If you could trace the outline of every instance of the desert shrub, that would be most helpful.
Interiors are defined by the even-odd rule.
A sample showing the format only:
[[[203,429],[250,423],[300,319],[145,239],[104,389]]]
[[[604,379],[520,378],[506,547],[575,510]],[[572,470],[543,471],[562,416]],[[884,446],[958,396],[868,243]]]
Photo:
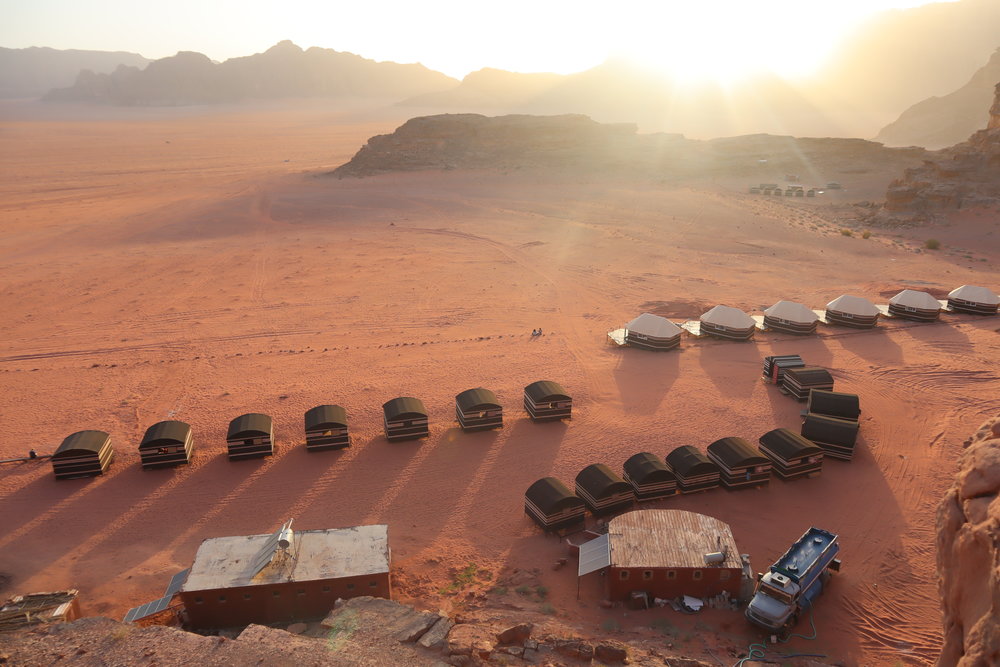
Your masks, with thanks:
[[[853,232],[849,229],[843,227],[840,231],[841,235],[847,237],[851,237],[853,236]]]
[[[650,627],[666,636],[676,636],[677,630],[669,620],[664,618],[653,619],[650,625]]]
[[[522,596],[530,594],[532,590],[529,586],[525,585],[521,585],[515,588],[515,592]]]
[[[547,602],[540,606],[540,610],[541,612],[547,615],[555,615],[556,611],[555,607],[550,603]]]
[[[539,598],[543,600],[547,598],[549,592],[547,587],[543,586],[544,585],[540,585],[535,588],[535,591]]]
[[[871,231],[869,230],[865,230],[862,234],[862,238],[865,239],[869,239],[871,236]]]
[[[497,586],[492,589],[493,593],[500,596],[506,595],[508,592],[508,588],[504,586]]]
[[[613,618],[608,618],[603,621],[601,625],[601,629],[606,632],[620,632],[620,626],[617,620]]]
[[[929,239],[925,241],[924,246],[926,249],[935,250],[939,249],[941,244],[939,240],[935,239]]]

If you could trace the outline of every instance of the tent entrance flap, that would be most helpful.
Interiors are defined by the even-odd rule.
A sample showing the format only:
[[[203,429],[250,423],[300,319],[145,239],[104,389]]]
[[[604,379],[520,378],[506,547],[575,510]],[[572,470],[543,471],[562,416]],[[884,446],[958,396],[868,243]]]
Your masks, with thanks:
[[[579,557],[578,576],[583,576],[609,566],[611,562],[610,553],[609,534],[604,534],[581,545],[579,549]]]

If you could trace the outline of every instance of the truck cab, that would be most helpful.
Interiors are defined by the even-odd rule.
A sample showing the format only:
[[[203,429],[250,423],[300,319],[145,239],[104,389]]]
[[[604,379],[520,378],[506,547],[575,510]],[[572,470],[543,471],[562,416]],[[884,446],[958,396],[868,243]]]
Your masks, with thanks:
[[[840,552],[836,535],[817,528],[810,528],[766,573],[760,576],[755,593],[745,612],[749,621],[767,630],[776,632],[795,625],[801,612],[809,608],[822,591],[828,570],[838,570],[840,562],[834,557]]]

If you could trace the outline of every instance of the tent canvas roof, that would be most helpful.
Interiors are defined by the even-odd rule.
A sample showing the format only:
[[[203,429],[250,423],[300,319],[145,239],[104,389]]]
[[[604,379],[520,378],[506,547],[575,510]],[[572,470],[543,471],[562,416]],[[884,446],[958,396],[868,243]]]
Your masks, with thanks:
[[[259,413],[248,413],[233,419],[230,423],[227,437],[230,437],[249,432],[270,433],[272,428],[272,419],[267,415]]]
[[[643,313],[634,319],[625,326],[626,329],[633,332],[657,338],[671,338],[681,334],[681,329],[666,318],[649,313]]]
[[[752,318],[740,309],[722,305],[717,305],[705,313],[700,317],[700,321],[718,326],[723,326],[733,329],[744,329],[753,328],[757,325]]]
[[[414,397],[398,397],[383,404],[383,408],[385,416],[390,419],[396,419],[401,418],[406,415],[417,415],[427,417],[426,409],[422,401]]]
[[[85,430],[71,434],[65,438],[55,453],[53,458],[59,458],[61,454],[74,451],[83,450],[99,453],[110,437],[108,433],[96,430]]]
[[[827,309],[865,317],[878,316],[880,313],[879,309],[867,299],[860,297],[845,294],[835,299],[827,304]]]
[[[930,294],[926,292],[908,289],[904,289],[890,299],[889,303],[895,305],[928,310],[940,310],[941,306],[940,302]]]
[[[765,310],[764,315],[782,319],[792,322],[796,322],[804,324],[811,324],[815,322],[819,319],[815,312],[803,304],[791,301],[781,300]]]
[[[186,423],[172,420],[158,422],[147,429],[140,445],[140,449],[145,445],[149,445],[164,441],[172,441],[181,443],[185,442],[191,432],[191,427]]]
[[[561,480],[553,477],[545,477],[534,482],[525,493],[525,497],[537,506],[542,512],[553,513],[566,504],[583,506],[583,501],[570,491]]]
[[[950,292],[948,296],[952,298],[989,305],[996,305],[1000,304],[1000,297],[990,289],[984,287],[969,285],[963,285]]]
[[[460,408],[464,410],[471,409],[482,406],[489,406],[492,408],[499,408],[500,406],[497,397],[493,391],[480,387],[466,390],[456,395],[456,402]]]
[[[344,407],[337,405],[319,405],[307,411],[304,416],[305,428],[308,429],[315,428],[327,425],[334,425],[347,426],[347,415]]]

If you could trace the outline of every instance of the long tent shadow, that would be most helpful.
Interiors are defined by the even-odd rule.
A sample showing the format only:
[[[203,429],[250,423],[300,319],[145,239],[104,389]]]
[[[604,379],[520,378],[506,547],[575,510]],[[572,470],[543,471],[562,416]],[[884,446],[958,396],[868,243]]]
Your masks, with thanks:
[[[300,516],[295,519],[304,526],[343,527],[358,525],[365,521],[371,511],[389,492],[398,479],[424,447],[433,446],[434,430],[428,438],[395,442],[390,442],[381,434],[372,436],[363,442],[353,446],[359,448],[349,460],[345,460],[333,478],[322,480],[326,495],[303,507]],[[342,498],[350,499],[343,504],[338,501]]]
[[[510,431],[501,442],[488,474],[481,481],[478,488],[473,489],[470,502],[472,507],[495,507],[500,516],[505,516],[509,513],[523,515],[523,504],[524,492],[536,480],[550,475],[562,442],[568,430],[568,425],[561,421],[536,423],[527,418],[514,423]],[[481,529],[483,516],[473,510],[467,520],[470,529]],[[575,481],[563,479],[564,483],[572,490]],[[490,521],[501,520],[500,517],[491,517]]]
[[[623,409],[626,414],[655,414],[663,400],[678,377],[680,364],[679,360],[682,350],[654,351],[637,348],[623,348],[617,351],[620,355],[618,363],[613,373],[623,405]]]
[[[754,384],[759,377],[763,354],[760,346],[737,342],[702,348],[699,352],[698,359],[705,376],[710,379],[721,395],[732,398],[748,398],[754,390]],[[740,372],[740,381],[733,381],[733,375],[730,369],[741,369],[749,369],[745,372]],[[719,373],[719,361],[725,362],[725,372]]]
[[[96,478],[57,480],[53,477],[43,478],[29,487],[28,491],[39,494],[40,498],[32,498],[32,502],[49,501],[34,517],[42,520],[16,539],[18,547],[12,550],[9,544],[3,547],[9,561],[18,563],[11,571],[17,577],[27,578],[45,569],[53,563],[70,554],[78,561],[86,552],[79,552],[80,545],[105,530],[122,515],[118,512],[109,512],[107,508],[120,508],[122,513],[141,505],[145,499],[167,485],[174,475],[148,477],[140,465],[135,464]],[[55,491],[45,488],[45,481],[63,489]],[[104,553],[99,558],[107,559],[110,554]]]
[[[461,499],[490,454],[491,449],[500,441],[500,433],[493,431],[465,433],[458,427],[447,429],[439,438],[432,452],[421,461],[406,484],[383,512],[385,523],[397,522],[420,527],[420,541],[430,541],[445,528],[450,514],[461,508]]]
[[[884,326],[873,330],[850,333],[839,338],[840,343],[844,349],[873,364],[884,366],[898,366],[904,362],[901,346],[893,340],[893,333]]]
[[[17,478],[21,480],[29,479],[32,481],[20,481],[13,483],[18,487],[15,492],[2,498],[4,508],[0,515],[0,537],[10,535],[26,524],[50,511],[53,506],[87,490],[90,479],[70,480],[55,480],[51,462],[47,459],[15,464],[6,464],[13,467],[6,469],[5,482]]]
[[[321,466],[301,459],[326,454],[305,452],[302,445],[271,459],[255,459],[243,461],[229,461],[226,455],[218,455],[189,473],[183,481],[143,506],[142,510],[117,527],[81,556],[81,561],[90,553],[111,553],[125,544],[127,557],[120,560],[122,570],[136,566],[164,549],[169,541],[193,526],[199,526],[188,539],[200,541],[206,537],[234,534],[271,532],[283,516],[279,511],[262,512],[260,503],[253,499],[268,495],[267,480],[279,481],[292,477],[295,483],[287,485],[289,489],[298,489],[297,483],[308,481],[303,475],[286,475],[287,469],[296,467],[308,469],[308,477],[321,476],[333,460],[327,456]],[[144,474],[151,476],[174,473],[181,475],[188,471],[178,469],[152,470]],[[170,523],[165,525],[164,517],[170,517]]]

